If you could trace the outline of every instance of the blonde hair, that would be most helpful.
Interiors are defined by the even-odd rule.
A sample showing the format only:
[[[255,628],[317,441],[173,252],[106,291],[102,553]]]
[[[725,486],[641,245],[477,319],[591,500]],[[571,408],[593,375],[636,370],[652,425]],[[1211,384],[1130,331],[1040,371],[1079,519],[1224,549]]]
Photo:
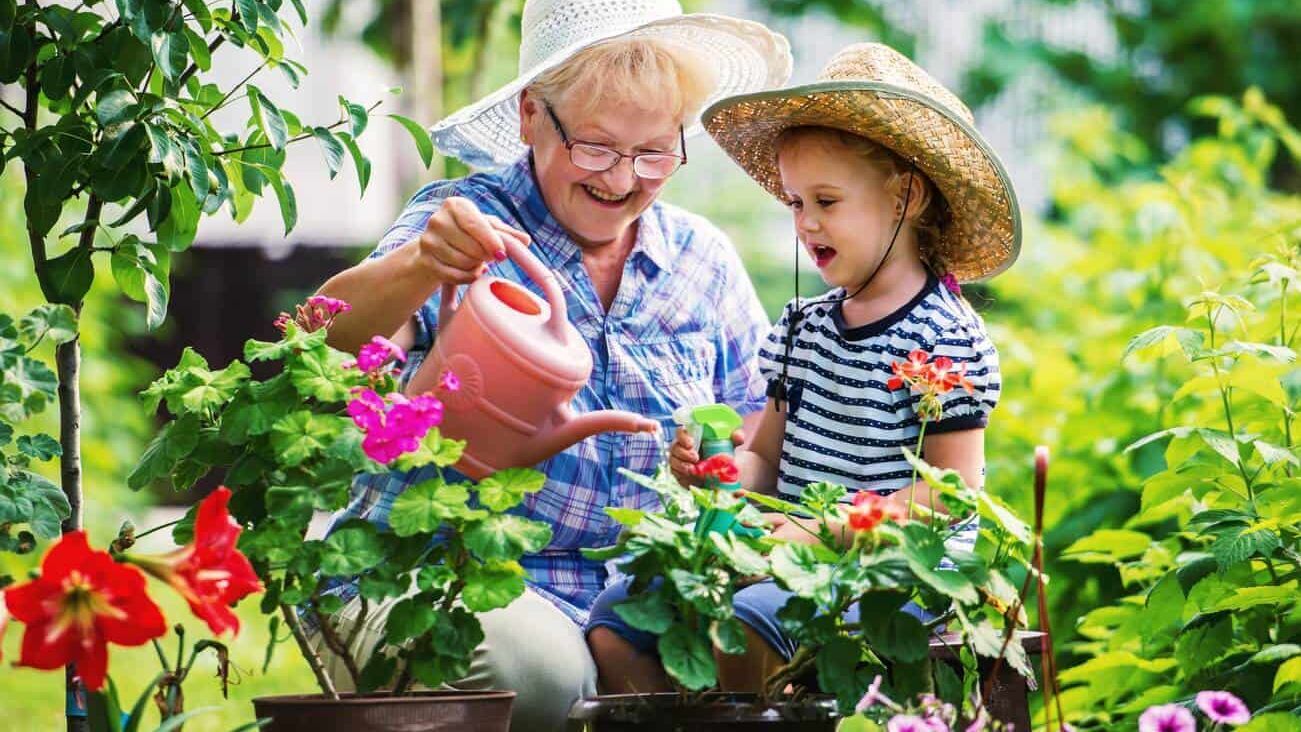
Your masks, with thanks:
[[[579,116],[586,116],[612,101],[631,101],[650,109],[668,109],[683,123],[699,111],[716,86],[716,75],[700,53],[680,44],[657,38],[637,37],[611,40],[583,49],[560,66],[541,74],[529,87],[530,92],[555,105],[562,105],[573,99],[580,104],[576,112]]]
[[[890,149],[868,138],[837,128],[809,126],[787,128],[779,135],[775,148],[779,153],[787,145],[797,140],[818,136],[832,136],[885,178],[885,187],[889,193],[900,196],[910,168],[909,162]],[[912,209],[918,202],[922,206],[910,223],[917,238],[919,255],[926,266],[937,275],[946,274],[948,269],[939,251],[938,244],[942,230],[951,220],[951,211],[947,202],[931,180],[920,170],[914,168],[914,177],[922,183],[924,194],[920,202],[913,201],[909,205]]]

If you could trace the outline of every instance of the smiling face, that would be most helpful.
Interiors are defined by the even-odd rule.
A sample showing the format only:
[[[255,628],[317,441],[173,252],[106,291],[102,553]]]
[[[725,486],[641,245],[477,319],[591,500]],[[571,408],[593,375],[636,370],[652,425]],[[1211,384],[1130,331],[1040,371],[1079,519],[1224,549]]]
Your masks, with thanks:
[[[896,212],[901,206],[900,196],[892,190],[888,173],[866,160],[833,130],[801,129],[784,137],[779,148],[778,165],[787,202],[793,214],[798,237],[826,283],[853,291],[865,281],[881,263],[897,223]],[[921,264],[912,227],[905,222],[878,278],[884,280],[891,270],[920,270]],[[910,212],[917,211],[922,203],[915,189],[909,204]]]
[[[626,240],[633,233],[632,224],[653,202],[669,179],[646,179],[633,174],[633,160],[625,157],[609,170],[602,172],[585,171],[574,164],[558,130],[540,99],[526,91],[521,102],[522,125],[528,142],[532,147],[535,174],[547,207],[560,225],[568,231],[581,247],[597,247]],[[630,101],[607,103],[585,114],[575,105],[565,100],[551,106],[571,142],[579,141],[604,146],[628,155],[653,152],[681,153],[679,142],[680,118],[666,110],[646,107]]]

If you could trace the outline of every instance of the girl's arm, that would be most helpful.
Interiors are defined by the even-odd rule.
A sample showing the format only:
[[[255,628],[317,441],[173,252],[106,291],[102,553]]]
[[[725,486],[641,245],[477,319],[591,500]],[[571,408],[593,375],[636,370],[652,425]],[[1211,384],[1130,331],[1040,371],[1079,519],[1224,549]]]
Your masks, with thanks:
[[[740,475],[740,483],[745,489],[774,495],[777,491],[778,468],[786,420],[785,410],[778,411],[773,400],[769,399],[762,412],[748,442],[736,452],[736,460]]]
[[[924,435],[923,458],[932,466],[942,469],[954,469],[960,474],[967,485],[976,489],[984,485],[984,428]],[[897,506],[906,510],[910,503],[930,508],[940,513],[948,513],[943,504],[937,501],[932,505],[932,490],[922,479],[912,485],[890,495],[887,500]]]

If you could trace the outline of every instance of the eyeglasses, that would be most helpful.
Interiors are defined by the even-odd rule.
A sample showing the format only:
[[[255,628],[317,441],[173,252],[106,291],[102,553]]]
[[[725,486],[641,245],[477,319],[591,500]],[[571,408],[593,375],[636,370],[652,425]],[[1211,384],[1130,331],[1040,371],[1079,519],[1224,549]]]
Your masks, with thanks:
[[[627,155],[606,146],[580,141],[570,141],[560,121],[549,104],[544,104],[550,118],[561,137],[562,142],[568,151],[572,163],[578,168],[593,172],[602,172],[612,169],[624,158],[632,158],[633,172],[639,177],[645,179],[663,179],[669,177],[680,167],[687,162],[684,129],[679,126],[681,154],[656,152]]]

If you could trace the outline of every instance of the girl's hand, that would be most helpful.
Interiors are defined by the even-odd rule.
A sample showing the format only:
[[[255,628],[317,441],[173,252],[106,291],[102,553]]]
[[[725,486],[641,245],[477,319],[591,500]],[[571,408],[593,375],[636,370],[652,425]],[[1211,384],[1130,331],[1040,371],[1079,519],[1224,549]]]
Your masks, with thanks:
[[[700,459],[695,442],[684,428],[679,427],[669,453],[669,460],[670,470],[681,485],[686,486],[698,486],[703,483],[703,479],[695,475],[694,468]]]
[[[819,535],[820,521],[810,518],[791,517],[778,513],[765,513],[762,517],[771,525],[771,537],[787,541],[812,545],[818,545],[823,543]],[[826,525],[841,546],[847,546],[852,538],[844,523],[830,519]]]

